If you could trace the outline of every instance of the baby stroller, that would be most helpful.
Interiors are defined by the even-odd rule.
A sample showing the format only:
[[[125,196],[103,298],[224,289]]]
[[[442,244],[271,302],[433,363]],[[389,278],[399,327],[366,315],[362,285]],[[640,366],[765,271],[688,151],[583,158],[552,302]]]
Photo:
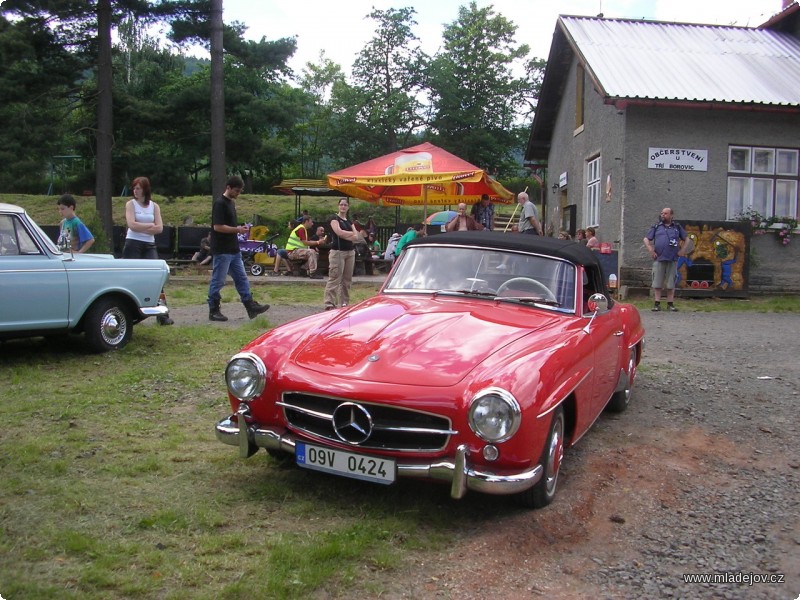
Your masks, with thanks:
[[[264,240],[240,240],[239,245],[245,268],[252,276],[263,276],[266,272],[266,267],[274,264],[274,261],[277,254],[277,247],[273,242],[280,234],[275,234]]]

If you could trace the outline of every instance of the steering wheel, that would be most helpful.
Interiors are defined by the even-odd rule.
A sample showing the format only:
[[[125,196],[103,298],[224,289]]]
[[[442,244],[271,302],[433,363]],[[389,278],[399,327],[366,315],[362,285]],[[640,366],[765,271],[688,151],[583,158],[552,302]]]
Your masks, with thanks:
[[[544,299],[555,303],[557,299],[549,288],[537,280],[525,277],[517,277],[508,280],[499,286],[497,291],[497,295],[501,295],[505,291],[510,288],[520,289],[522,291],[530,292],[539,294]]]

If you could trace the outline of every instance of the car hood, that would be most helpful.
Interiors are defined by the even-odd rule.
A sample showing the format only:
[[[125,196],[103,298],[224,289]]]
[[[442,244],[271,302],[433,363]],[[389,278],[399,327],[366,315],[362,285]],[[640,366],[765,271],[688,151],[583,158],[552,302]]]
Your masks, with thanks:
[[[471,299],[441,298],[408,299],[381,295],[346,310],[309,335],[293,355],[292,360],[299,367],[340,377],[394,384],[411,384],[424,381],[426,387],[450,386],[458,382],[488,357],[518,339],[563,318],[540,310],[511,304]]]

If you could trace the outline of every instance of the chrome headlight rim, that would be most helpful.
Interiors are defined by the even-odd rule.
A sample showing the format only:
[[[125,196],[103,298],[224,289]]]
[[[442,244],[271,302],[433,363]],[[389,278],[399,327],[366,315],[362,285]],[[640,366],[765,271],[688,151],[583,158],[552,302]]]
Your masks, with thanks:
[[[233,356],[228,362],[225,371],[225,378],[228,391],[231,395],[241,401],[248,401],[260,395],[264,390],[267,378],[267,369],[260,357],[253,353],[249,352],[240,352]],[[231,368],[235,365],[250,365],[248,368],[253,379],[252,383],[241,388],[236,388],[232,386]]]
[[[490,387],[482,390],[475,394],[470,402],[468,413],[468,423],[472,432],[482,440],[493,444],[507,441],[513,437],[519,429],[521,422],[521,409],[519,403],[511,393],[504,389],[496,387]],[[481,428],[475,417],[476,408],[480,405],[481,401],[490,396],[497,397],[508,406],[511,415],[510,424],[505,434],[500,436],[491,436],[486,434]]]

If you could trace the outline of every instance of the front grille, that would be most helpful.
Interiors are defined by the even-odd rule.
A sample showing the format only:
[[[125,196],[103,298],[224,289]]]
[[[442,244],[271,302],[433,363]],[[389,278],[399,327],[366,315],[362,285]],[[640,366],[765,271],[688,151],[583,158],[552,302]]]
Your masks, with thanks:
[[[451,435],[457,432],[452,431],[449,419],[421,412],[374,403],[354,402],[371,414],[373,429],[366,441],[357,444],[359,448],[416,452],[428,452],[439,451],[445,447]],[[285,393],[282,397],[281,405],[290,428],[336,442],[342,442],[334,429],[333,412],[347,400],[297,393]]]

